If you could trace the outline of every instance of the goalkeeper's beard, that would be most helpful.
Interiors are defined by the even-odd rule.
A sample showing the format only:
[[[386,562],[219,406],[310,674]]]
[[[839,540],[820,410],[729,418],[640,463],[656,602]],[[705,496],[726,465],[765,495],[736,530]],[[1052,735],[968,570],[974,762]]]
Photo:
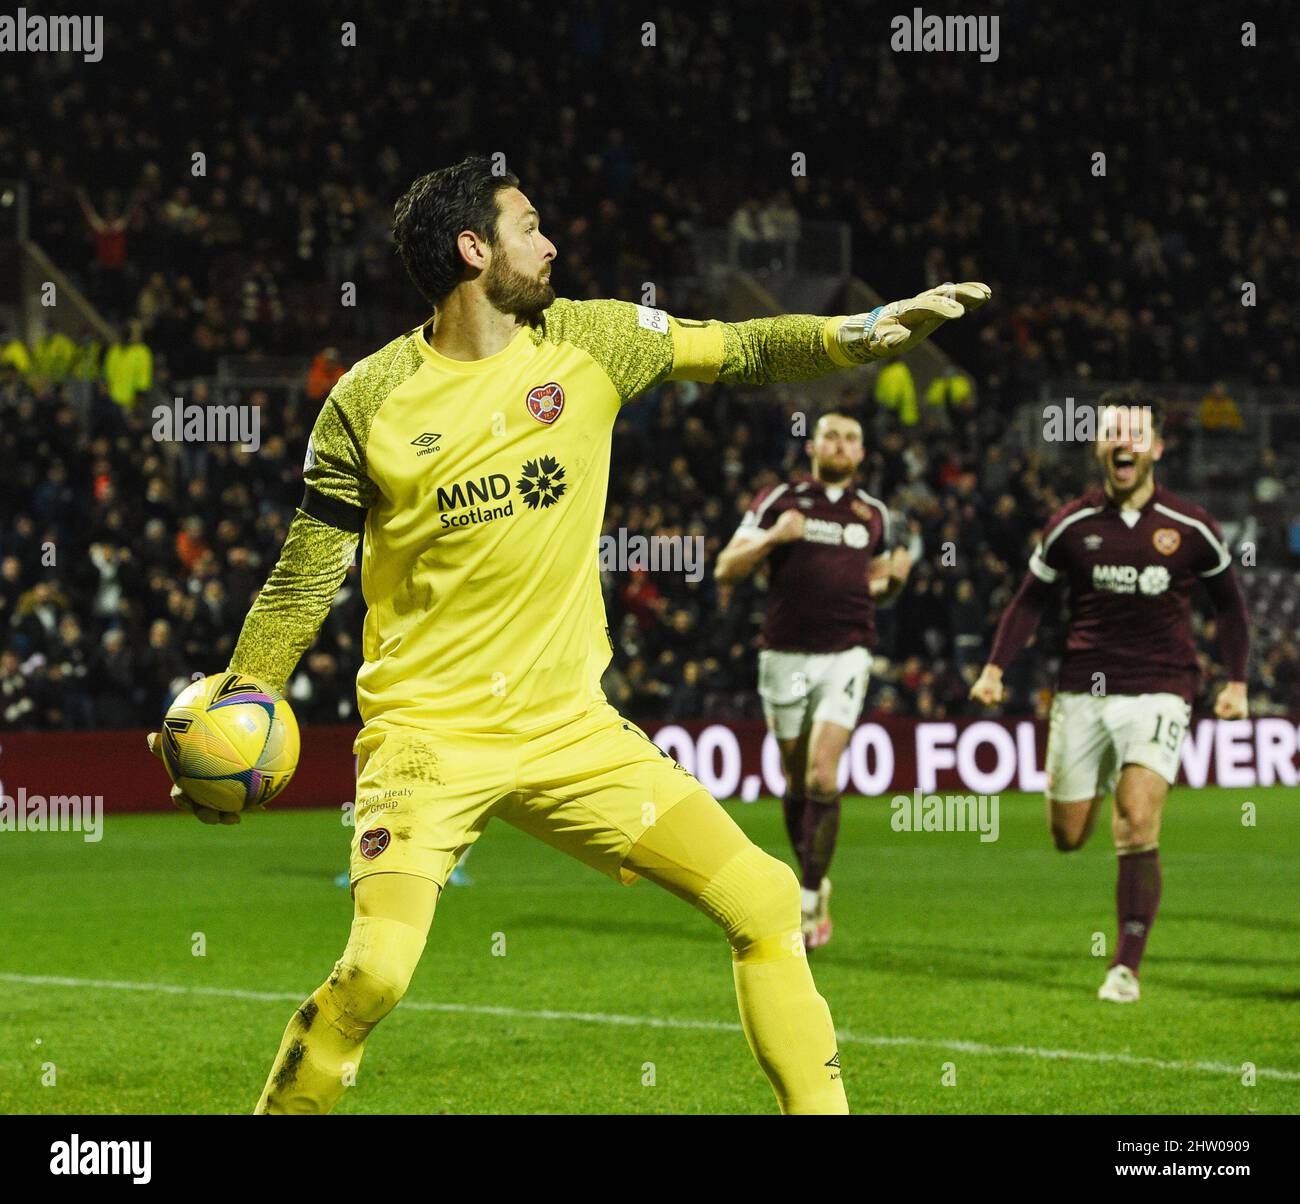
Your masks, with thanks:
[[[489,302],[498,310],[528,322],[535,320],[555,299],[555,291],[547,281],[525,275],[512,267],[503,255],[494,256],[484,275],[485,294]]]

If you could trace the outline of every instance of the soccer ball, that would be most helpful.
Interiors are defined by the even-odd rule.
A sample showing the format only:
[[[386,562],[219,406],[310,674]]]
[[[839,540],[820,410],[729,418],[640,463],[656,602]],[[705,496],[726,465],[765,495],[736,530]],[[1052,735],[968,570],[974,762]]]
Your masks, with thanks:
[[[242,673],[224,672],[196,681],[178,695],[163,720],[161,739],[164,763],[173,782],[195,803],[218,811],[237,812],[269,802],[284,790],[296,769],[300,748],[299,729],[289,704],[257,679]]]

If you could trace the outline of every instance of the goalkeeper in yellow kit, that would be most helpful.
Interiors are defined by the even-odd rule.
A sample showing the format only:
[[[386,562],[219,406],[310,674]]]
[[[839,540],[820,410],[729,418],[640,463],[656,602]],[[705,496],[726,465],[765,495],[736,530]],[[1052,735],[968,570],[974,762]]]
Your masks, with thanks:
[[[786,865],[756,847],[701,785],[605,701],[599,682],[611,655],[595,556],[606,502],[612,428],[621,406],[664,380],[799,381],[903,351],[989,297],[983,284],[948,285],[866,315],[832,318],[794,315],[736,323],[681,321],[659,310],[622,302],[557,300],[548,280],[556,251],[514,175],[495,173],[484,156],[417,179],[395,208],[394,235],[405,267],[433,309],[433,318],[354,365],[334,386],[312,430],[304,469],[305,493],[272,573],[248,615],[230,664],[280,691],[325,618],[363,532],[364,664],[356,681],[361,715],[351,876],[355,913],[348,944],[333,971],[291,1018],[255,1111],[262,1113],[325,1113],[337,1103],[374,1027],[402,998],[422,953],[440,893],[458,859],[497,816],[625,884],[645,876],[703,912],[727,934],[743,1030],[785,1113],[847,1112],[833,1023],[804,958],[798,881]],[[194,808],[207,823],[239,819]]]

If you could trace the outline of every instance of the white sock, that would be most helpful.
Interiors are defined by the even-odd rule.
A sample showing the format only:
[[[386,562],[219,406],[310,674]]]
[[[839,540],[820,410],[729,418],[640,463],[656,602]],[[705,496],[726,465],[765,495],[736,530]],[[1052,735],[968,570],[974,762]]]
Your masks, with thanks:
[[[819,895],[818,891],[805,888],[801,888],[801,906],[804,914],[811,914],[816,911]]]

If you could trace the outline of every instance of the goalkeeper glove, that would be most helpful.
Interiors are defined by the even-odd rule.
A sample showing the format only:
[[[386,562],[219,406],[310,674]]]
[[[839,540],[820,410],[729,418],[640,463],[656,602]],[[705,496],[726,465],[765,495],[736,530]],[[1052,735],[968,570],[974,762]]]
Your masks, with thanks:
[[[926,339],[945,321],[960,317],[984,304],[992,294],[989,286],[976,282],[946,283],[907,300],[891,302],[868,313],[851,316],[841,322],[835,333],[836,342],[842,354],[855,363],[866,363],[889,356],[906,354]]]

